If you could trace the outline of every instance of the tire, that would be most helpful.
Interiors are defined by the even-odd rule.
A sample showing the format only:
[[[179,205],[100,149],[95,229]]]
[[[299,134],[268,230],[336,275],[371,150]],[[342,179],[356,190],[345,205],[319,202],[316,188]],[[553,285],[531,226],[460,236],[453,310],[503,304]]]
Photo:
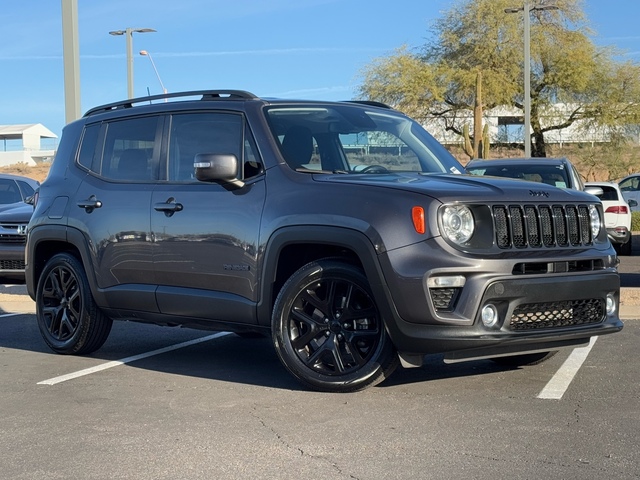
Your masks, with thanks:
[[[557,354],[557,351],[552,351],[548,352],[541,352],[526,354],[492,358],[491,360],[501,365],[511,367],[516,367],[539,364],[543,362]]]
[[[315,390],[329,392],[352,392],[377,384],[389,376],[399,363],[395,350],[386,332],[383,321],[364,273],[356,266],[331,259],[326,259],[309,263],[293,274],[283,286],[275,302],[272,320],[272,337],[277,354],[287,370],[303,384]]]
[[[106,340],[111,330],[112,320],[101,312],[94,302],[83,266],[73,255],[64,253],[53,256],[47,263],[38,282],[36,296],[36,312],[39,329],[47,345],[55,352],[61,354],[88,354],[100,348]]]
[[[619,255],[624,256],[628,256],[632,255],[632,237],[630,237],[628,241],[628,242],[625,243],[620,245],[618,249],[619,251]]]

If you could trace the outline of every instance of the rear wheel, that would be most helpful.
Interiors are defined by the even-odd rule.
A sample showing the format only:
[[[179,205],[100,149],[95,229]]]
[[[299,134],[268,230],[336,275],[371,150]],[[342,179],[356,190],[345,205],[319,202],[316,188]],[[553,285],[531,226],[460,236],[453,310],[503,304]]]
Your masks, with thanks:
[[[112,327],[112,320],[101,312],[94,302],[83,266],[74,256],[64,253],[52,257],[47,263],[38,282],[36,297],[36,312],[39,329],[47,345],[54,351],[61,354],[88,354],[100,348],[106,340]]]
[[[539,352],[535,353],[518,355],[492,358],[491,360],[501,365],[512,367],[516,367],[530,365],[536,365],[541,363],[557,354],[557,351],[553,351],[549,352]]]
[[[272,321],[272,335],[276,351],[284,366],[301,382],[316,390],[334,392],[347,392],[356,391],[379,383],[392,373],[399,363],[393,346],[385,330],[384,324],[365,275],[358,267],[335,260],[320,260],[306,265],[293,274],[282,288],[275,303]]]

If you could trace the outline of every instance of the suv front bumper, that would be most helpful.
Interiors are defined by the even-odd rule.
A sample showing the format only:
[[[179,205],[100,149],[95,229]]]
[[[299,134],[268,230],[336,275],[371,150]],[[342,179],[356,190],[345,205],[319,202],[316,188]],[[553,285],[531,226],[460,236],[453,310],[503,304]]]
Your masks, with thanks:
[[[405,252],[393,252],[381,257],[387,283],[380,294],[389,299],[384,306],[389,335],[399,352],[409,355],[445,353],[445,360],[453,361],[550,350],[587,343],[592,336],[617,332],[624,326],[618,317],[620,281],[612,263],[616,258],[613,248],[567,252],[562,258],[553,253],[534,255],[530,252],[490,260],[473,258],[455,251],[449,256],[442,255],[442,245],[411,245]],[[465,284],[444,301],[429,288],[428,279],[438,276],[463,277]],[[482,311],[488,305],[497,315],[496,323],[487,327],[482,320]],[[544,273],[527,269],[548,264]],[[532,261],[519,274],[523,259]],[[439,258],[430,255],[437,249],[441,252]]]
[[[562,277],[530,279],[506,279],[493,282],[487,288],[480,302],[480,307],[471,325],[427,325],[407,322],[398,317],[388,328],[392,340],[400,352],[415,354],[445,353],[445,360],[455,361],[543,350],[550,350],[587,343],[591,336],[617,332],[624,327],[618,316],[619,294],[619,277],[613,273],[603,273],[586,277],[570,278]],[[495,305],[499,314],[499,322],[493,327],[485,327],[480,319],[482,306],[489,304]],[[606,295],[612,296],[616,310],[609,314],[606,313]],[[577,316],[575,310],[582,308],[592,310],[586,318]]]

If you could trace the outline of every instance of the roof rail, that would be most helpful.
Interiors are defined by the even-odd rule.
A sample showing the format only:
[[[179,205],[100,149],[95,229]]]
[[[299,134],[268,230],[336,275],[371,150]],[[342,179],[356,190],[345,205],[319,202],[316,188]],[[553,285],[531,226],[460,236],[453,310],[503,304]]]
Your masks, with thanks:
[[[349,100],[345,102],[367,105],[372,106],[389,109],[393,109],[394,108],[385,103],[371,100]]]
[[[165,100],[171,98],[198,96],[202,96],[201,100],[215,100],[219,99],[244,100],[258,99],[259,97],[249,92],[241,90],[199,90],[197,91],[180,92],[168,93],[143,97],[138,97],[95,107],[87,111],[84,115],[85,117],[114,110],[132,108],[135,104],[147,102],[151,102],[155,100]]]

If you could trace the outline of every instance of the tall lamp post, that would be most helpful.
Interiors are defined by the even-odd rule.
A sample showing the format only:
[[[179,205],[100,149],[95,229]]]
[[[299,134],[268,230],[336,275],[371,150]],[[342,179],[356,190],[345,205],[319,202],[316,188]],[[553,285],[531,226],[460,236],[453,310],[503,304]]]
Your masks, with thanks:
[[[558,7],[554,5],[544,5],[530,6],[529,0],[524,0],[524,5],[520,8],[510,8],[504,9],[505,13],[514,13],[523,12],[524,22],[524,114],[524,143],[525,157],[531,157],[531,105],[530,84],[531,80],[530,75],[530,11],[558,10]]]
[[[163,93],[167,94],[167,90],[164,85],[159,74],[155,64],[151,55],[148,51],[144,50],[142,50],[138,53],[142,56],[148,56],[162,89]]]
[[[133,98],[134,94],[133,81],[133,50],[132,39],[133,33],[141,33],[156,32],[156,30],[148,28],[137,29],[127,28],[125,30],[109,31],[110,36],[111,35],[117,36],[126,35],[127,60],[127,76],[128,98]]]

